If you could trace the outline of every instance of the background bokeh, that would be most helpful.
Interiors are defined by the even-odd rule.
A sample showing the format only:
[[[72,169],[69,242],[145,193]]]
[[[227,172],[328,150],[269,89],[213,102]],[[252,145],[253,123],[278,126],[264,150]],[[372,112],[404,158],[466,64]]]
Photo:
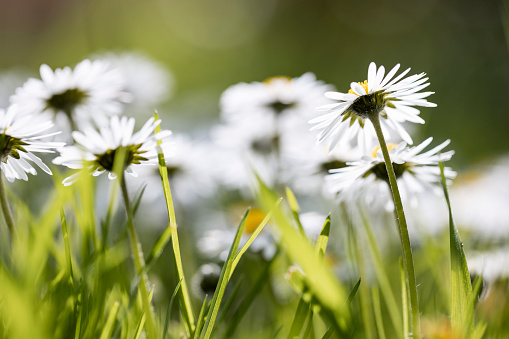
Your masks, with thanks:
[[[506,102],[509,91],[509,58],[506,33],[507,5],[498,1],[479,1],[473,0],[371,1],[237,0],[204,0],[182,1],[156,0],[1,0],[0,5],[0,70],[22,69],[36,77],[40,63],[48,63],[52,68],[73,65],[94,53],[109,51],[139,50],[168,66],[175,78],[174,94],[164,107],[158,107],[165,115],[165,120],[183,125],[188,121],[204,126],[218,118],[220,93],[233,83],[257,81],[276,75],[298,76],[308,71],[314,72],[318,78],[334,85],[340,90],[346,91],[351,81],[363,81],[370,61],[390,67],[398,63],[429,75],[431,83],[430,90],[437,92],[429,99],[439,105],[437,109],[422,109],[422,116],[427,122],[416,141],[431,135],[437,140],[452,139],[451,148],[458,151],[450,164],[459,169],[507,151],[509,143],[509,118]]]

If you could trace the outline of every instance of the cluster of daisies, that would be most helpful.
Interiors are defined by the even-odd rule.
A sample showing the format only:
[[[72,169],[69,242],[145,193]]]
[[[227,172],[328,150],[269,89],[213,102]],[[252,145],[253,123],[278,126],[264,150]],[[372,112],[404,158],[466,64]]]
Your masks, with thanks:
[[[437,106],[425,99],[433,92],[420,92],[430,84],[424,73],[407,76],[410,68],[396,76],[400,65],[395,66],[385,75],[385,67],[370,63],[366,82],[351,82],[350,88],[346,93],[336,92],[332,86],[316,80],[314,74],[308,73],[296,78],[274,77],[263,82],[243,83],[231,87],[225,91],[221,99],[221,115],[223,123],[212,130],[213,139],[237,155],[236,162],[225,175],[224,181],[248,184],[254,172],[272,186],[286,185],[303,194],[318,193],[336,197],[340,201],[356,202],[362,200],[371,205],[381,202],[387,210],[393,210],[384,162],[372,123],[367,114],[375,110],[379,115],[384,136],[390,143],[390,154],[404,200],[415,202],[417,195],[429,190],[435,190],[440,181],[439,162],[449,160],[454,152],[450,151],[443,152],[449,140],[429,150],[425,151],[432,141],[431,137],[415,147],[409,146],[414,142],[406,128],[407,123],[424,123],[416,107],[432,107]],[[450,168],[446,168],[445,174],[448,180],[454,178],[455,174]]]
[[[158,169],[156,165],[158,152],[163,152],[175,199],[182,207],[196,205],[199,198],[244,207],[239,201],[252,204],[258,178],[277,190],[289,186],[302,197],[320,198],[337,203],[366,203],[371,211],[393,211],[388,175],[370,116],[374,112],[378,114],[383,134],[388,143],[389,153],[406,209],[437,201],[435,193],[440,192],[440,172],[438,164],[450,159],[455,152],[446,149],[449,139],[430,147],[434,139],[428,138],[413,147],[412,124],[424,124],[418,108],[437,106],[426,99],[434,92],[424,91],[430,85],[424,73],[409,75],[410,69],[399,72],[399,64],[386,73],[383,66],[369,65],[366,81],[354,82],[343,92],[307,73],[295,78],[277,76],[261,82],[241,83],[231,86],[221,96],[219,122],[198,138],[182,132],[172,134],[167,130],[155,132],[161,122],[147,115],[141,119],[147,122],[137,127],[134,115],[150,112],[167,100],[173,84],[171,74],[160,65],[140,54],[111,54],[93,55],[75,66],[53,69],[46,65],[40,66],[40,76],[26,80],[25,74],[13,73],[0,74],[0,108],[0,143],[1,171],[8,181],[29,179],[27,174],[36,175],[36,166],[51,175],[51,169],[35,154],[59,152],[52,162],[77,171],[62,181],[66,185],[72,184],[84,169],[96,177],[105,172],[110,179],[114,179],[115,154],[123,154],[125,172],[133,177],[129,185],[148,184],[144,197],[148,203],[144,209],[152,218],[159,214],[149,208],[163,202]],[[474,202],[486,204],[486,208],[502,205],[509,195],[497,183],[507,172],[505,163],[496,167],[477,184],[471,183],[452,189],[453,202],[458,206],[458,222],[466,225],[474,219],[477,226],[492,222],[487,227],[497,234],[508,228],[506,222],[501,226],[503,208],[495,208],[492,214],[474,215],[471,191],[478,192],[492,186],[498,198]],[[233,234],[227,225],[233,223],[222,213],[213,214],[209,208],[205,221],[196,223],[212,225],[210,230],[201,232],[198,247],[204,256],[220,258],[228,247]],[[276,245],[270,235],[262,232],[253,245],[266,259],[274,256]],[[312,233],[320,228],[323,215],[314,211],[302,214],[306,230]],[[445,175],[448,182],[456,177],[456,173],[446,166]],[[426,228],[431,229],[430,215],[426,215]],[[257,225],[259,216],[253,215],[253,225]]]
[[[122,115],[124,103],[136,100],[147,101],[152,105],[163,99],[162,95],[149,97],[143,95],[146,89],[136,90],[131,84],[137,84],[139,79],[132,76],[131,65],[147,65],[145,73],[151,71],[159,76],[159,87],[170,87],[171,77],[160,71],[156,65],[146,61],[142,55],[126,54],[113,57],[108,55],[82,61],[73,68],[68,67],[52,69],[47,65],[40,66],[40,78],[30,78],[13,92],[8,101],[7,109],[0,109],[0,147],[1,169],[7,179],[12,182],[16,179],[28,180],[27,174],[37,174],[33,164],[52,175],[50,168],[34,153],[61,153],[52,162],[72,169],[89,170],[95,177],[106,171],[111,179],[115,177],[113,170],[115,153],[124,152],[124,168],[127,173],[137,177],[136,168],[140,165],[157,164],[156,143],[162,144],[159,149],[168,157],[171,145],[166,138],[172,133],[166,130],[155,134],[155,128],[162,122],[151,117],[138,132],[134,133],[135,120]],[[77,177],[78,172],[65,179],[63,183],[69,186]]]

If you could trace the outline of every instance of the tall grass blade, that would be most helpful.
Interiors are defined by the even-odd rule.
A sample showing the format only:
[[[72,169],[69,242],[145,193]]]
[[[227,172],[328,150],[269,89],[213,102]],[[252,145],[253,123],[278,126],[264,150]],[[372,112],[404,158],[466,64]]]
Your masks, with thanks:
[[[177,225],[175,213],[168,176],[168,173],[163,153],[160,147],[162,141],[157,141],[158,151],[158,155],[159,169],[163,187],[164,194],[168,212],[170,236],[172,242],[172,246],[174,257],[174,263],[177,270],[178,279],[182,280],[181,297],[181,302],[184,308],[183,314],[190,332],[192,335],[195,330],[195,322],[193,310],[186,279],[184,274],[178,237],[177,229]],[[155,134],[161,131],[160,125],[155,128]],[[158,121],[158,115],[156,111],[154,114],[154,118]]]
[[[334,332],[334,327],[330,326],[332,327],[329,327],[325,334],[323,335],[322,339],[327,339],[331,338],[331,337]]]
[[[242,234],[243,233],[249,209],[245,213],[241,220],[227,258],[224,265],[212,300],[203,331],[199,338],[206,339],[210,338],[213,329],[220,305],[226,289],[227,284],[229,280],[231,270],[233,265],[234,257],[237,252]]]
[[[236,329],[240,323],[258,294],[259,294],[264,286],[267,282],[271,266],[280,251],[278,250],[270,261],[266,263],[259,276],[251,288],[248,293],[242,300],[240,304],[235,311],[233,318],[230,322],[227,329],[225,337],[232,337]]]
[[[119,309],[120,304],[117,300],[113,305],[108,316],[106,323],[101,333],[100,338],[101,339],[106,339],[111,338],[111,337],[113,330],[113,326],[115,322]]]
[[[310,303],[306,302],[304,298],[300,298],[294,318],[287,338],[292,339],[299,336],[302,330],[305,321],[307,316],[310,309]]]
[[[376,327],[377,327],[378,335],[380,339],[384,339],[386,338],[385,333],[381,308],[380,301],[380,297],[378,287],[377,288],[376,286],[371,289],[372,293],[373,306],[374,310]]]
[[[165,339],[167,335],[170,317],[171,317],[171,312],[174,300],[175,297],[181,285],[182,280],[180,280],[175,288],[169,303],[166,314],[165,321],[163,329],[163,334],[162,339]]]
[[[274,204],[274,205],[266,215],[249,238],[248,240],[243,246],[240,250],[235,256],[230,274],[231,275],[234,271],[243,254],[244,254],[252,243],[263,229],[264,227],[270,219],[274,211],[279,205],[282,199],[283,198],[279,198]]]
[[[386,303],[392,324],[395,330],[401,337],[406,338],[408,337],[405,333],[401,325],[402,317],[395,297],[384,265],[382,259],[370,222],[365,211],[364,206],[359,208],[360,214],[369,245],[371,257],[379,285],[384,299]],[[408,308],[408,303],[403,310],[404,313]]]
[[[304,236],[305,232],[302,223],[301,224],[299,213],[300,215],[300,208],[297,200],[294,194],[291,189],[287,187],[286,190],[286,195],[288,203],[292,212],[293,217],[299,229]]]
[[[198,338],[202,330],[204,322],[204,316],[206,312],[207,307],[208,295],[206,295],[202,304],[199,315],[197,319],[196,331],[194,332],[193,339]]]
[[[440,169],[442,184],[449,214],[450,253],[451,257],[451,324],[453,332],[458,336],[462,336],[472,332],[474,324],[474,306],[471,301],[473,295],[471,282],[466,259],[463,247],[458,230],[454,223],[444,171],[444,165],[440,162]]]
[[[303,237],[301,232],[295,229],[288,220],[279,206],[274,211],[273,217],[276,225],[281,230],[282,241],[290,258],[299,264],[307,277],[312,277],[309,281],[310,292],[315,296],[322,305],[336,314],[334,318],[338,323],[341,328],[346,328],[350,318],[348,308],[345,304],[346,296],[343,286],[338,283],[323,262],[317,258],[307,238]],[[277,195],[273,192],[259,179],[258,180],[260,189],[258,198],[262,206],[268,211],[278,199]]]

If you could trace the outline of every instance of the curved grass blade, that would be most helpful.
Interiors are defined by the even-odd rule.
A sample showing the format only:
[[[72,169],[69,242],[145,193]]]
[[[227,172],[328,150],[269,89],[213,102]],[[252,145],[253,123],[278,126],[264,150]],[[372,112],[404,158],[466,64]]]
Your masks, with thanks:
[[[459,336],[462,336],[472,332],[474,324],[474,306],[470,301],[473,295],[471,281],[463,246],[458,230],[454,222],[450,202],[444,171],[444,164],[440,163],[441,180],[449,214],[450,253],[451,257],[451,325],[454,333]]]
[[[163,141],[158,141],[157,144],[159,168],[166,203],[168,212],[169,222],[168,228],[170,235],[174,257],[174,262],[177,272],[179,280],[182,280],[181,297],[181,301],[184,308],[183,314],[190,332],[192,335],[195,330],[195,320],[188,288],[187,287],[187,282],[184,275],[177,230],[177,226],[174,207],[172,197],[166,164],[165,162],[164,155],[160,147]],[[157,126],[155,129],[155,133],[161,132],[161,127]],[[154,118],[158,121],[158,115],[156,111],[154,114]]]
[[[324,223],[315,247],[316,251],[320,258],[324,258],[329,238],[330,232],[330,230],[331,218],[329,213]]]
[[[235,256],[233,261],[232,268],[230,274],[230,278],[243,255],[247,250],[252,243],[263,229],[264,227],[270,219],[274,211],[279,205],[282,199],[283,198],[279,198],[274,204],[274,205],[271,209],[266,215],[259,225],[249,238],[248,240],[243,246],[240,250]]]
[[[299,216],[300,212],[300,208],[297,200],[294,194],[291,190],[291,189],[287,187],[286,190],[286,195],[288,203],[292,212],[292,214],[300,232],[305,236],[305,232]]]
[[[234,260],[234,257],[237,252],[239,245],[241,236],[244,230],[245,225],[248,213],[251,209],[247,209],[241,220],[227,258],[223,267],[220,278],[214,294],[204,327],[204,329],[199,338],[206,339],[210,338],[215,322],[219,308],[221,302],[225,292],[227,284],[229,280]]]
[[[335,313],[334,321],[337,321],[340,327],[346,329],[350,317],[349,310],[345,302],[347,297],[343,288],[324,264],[323,261],[318,259],[307,238],[303,237],[300,231],[296,230],[288,220],[280,207],[274,210],[273,217],[276,225],[281,231],[281,240],[290,258],[299,264],[307,277],[314,277],[309,282],[310,292],[316,297],[320,304]],[[259,191],[258,198],[261,205],[268,211],[278,199],[277,195],[272,191],[258,178],[259,186]]]
[[[348,296],[347,301],[348,304],[350,304],[355,296],[358,290],[361,283],[361,278],[359,278],[359,279]]]
[[[168,306],[163,329],[163,334],[162,339],[165,339],[167,335],[168,327],[171,314],[172,307],[173,305],[174,299],[181,285],[182,280],[180,280],[175,289],[173,293]]]

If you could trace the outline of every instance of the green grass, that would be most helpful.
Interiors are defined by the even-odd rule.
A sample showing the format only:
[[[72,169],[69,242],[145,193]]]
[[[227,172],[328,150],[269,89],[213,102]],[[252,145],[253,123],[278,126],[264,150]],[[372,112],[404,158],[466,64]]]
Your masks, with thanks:
[[[118,204],[119,184],[113,180],[106,213],[100,218],[95,210],[97,196],[93,177],[85,173],[74,186],[62,187],[58,176],[39,215],[32,213],[24,200],[9,189],[7,193],[17,233],[11,237],[3,220],[1,233],[0,282],[0,338],[182,338],[404,338],[408,336],[410,319],[408,291],[397,238],[381,241],[365,205],[355,209],[339,208],[326,218],[317,241],[308,240],[299,219],[300,207],[294,194],[288,189],[285,194],[286,199],[260,182],[257,204],[266,211],[266,215],[252,234],[241,243],[249,208],[241,219],[213,295],[206,297],[193,294],[189,278],[200,259],[188,260],[188,253],[195,250],[185,229],[177,228],[169,182],[162,169],[162,184],[165,189],[169,220],[168,227],[147,242],[143,221],[130,214],[139,211],[141,194],[127,200],[127,214],[123,204]],[[509,325],[502,320],[508,305],[500,304],[494,313],[484,298],[478,299],[482,283],[479,278],[472,286],[461,240],[450,209],[450,230],[429,241],[422,240],[414,249],[423,334],[430,337],[452,333],[461,338],[502,338],[509,334]],[[277,235],[277,250],[274,258],[267,260],[249,250],[254,240],[270,226]],[[503,283],[497,293],[507,296],[507,289]],[[383,225],[392,231],[394,225]],[[146,263],[142,253],[148,253]]]

